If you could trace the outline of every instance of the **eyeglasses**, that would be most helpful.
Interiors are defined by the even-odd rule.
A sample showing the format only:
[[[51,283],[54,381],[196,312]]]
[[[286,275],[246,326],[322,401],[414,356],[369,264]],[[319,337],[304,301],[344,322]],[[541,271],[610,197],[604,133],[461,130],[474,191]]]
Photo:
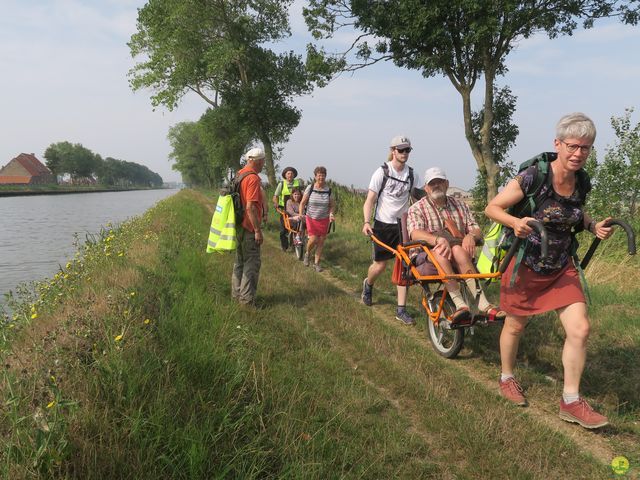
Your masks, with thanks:
[[[395,148],[395,150],[399,153],[409,153],[413,150],[412,149],[411,147],[408,147],[404,148]]]
[[[586,154],[590,153],[593,149],[593,145],[588,145],[570,144],[562,140],[559,141],[566,145],[566,148],[569,153],[575,153],[579,148],[581,153]]]

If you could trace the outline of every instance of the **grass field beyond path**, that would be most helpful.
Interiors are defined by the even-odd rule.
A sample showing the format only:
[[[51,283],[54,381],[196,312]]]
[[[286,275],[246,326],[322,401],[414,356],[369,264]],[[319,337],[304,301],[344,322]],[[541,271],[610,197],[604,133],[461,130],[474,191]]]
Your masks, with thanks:
[[[510,479],[611,478],[609,460],[583,447],[591,439],[615,455],[625,455],[632,464],[631,476],[639,469],[637,361],[627,363],[638,347],[638,330],[617,328],[601,311],[613,295],[619,317],[636,320],[627,295],[604,285],[594,288],[594,333],[585,383],[588,394],[606,409],[615,426],[600,433],[586,432],[578,427],[560,428],[531,411],[507,404],[487,382],[497,376],[496,329],[479,331],[457,361],[442,360],[430,349],[423,334],[424,318],[416,328],[407,328],[392,319],[393,299],[391,284],[381,281],[373,310],[360,304],[357,291],[366,267],[368,245],[346,218],[326,244],[328,271],[319,275],[279,249],[276,228],[267,233],[259,289],[260,310],[241,307],[229,300],[232,256],[204,254],[212,200],[194,192],[184,191],[164,201],[141,218],[109,233],[88,249],[79,264],[67,266],[66,278],[43,290],[41,299],[25,305],[4,327],[1,473],[6,478],[73,478],[92,479],[225,478]],[[520,373],[540,409],[555,417],[561,370],[559,352],[561,340],[555,319],[528,329]],[[418,317],[417,289],[412,289],[412,313]],[[621,370],[630,379],[614,380]]]

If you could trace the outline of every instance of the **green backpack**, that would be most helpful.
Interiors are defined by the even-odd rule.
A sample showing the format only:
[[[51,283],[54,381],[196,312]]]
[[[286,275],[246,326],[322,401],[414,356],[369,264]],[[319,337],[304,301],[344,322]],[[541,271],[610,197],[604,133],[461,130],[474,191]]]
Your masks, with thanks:
[[[557,159],[557,152],[544,152],[524,162],[518,167],[518,174],[533,165],[537,165],[537,175],[530,191],[521,201],[508,209],[509,213],[519,218],[533,215],[542,203],[553,194],[553,188],[549,188],[544,193],[541,188],[546,184],[550,184],[552,180],[550,173],[550,163]],[[491,273],[496,272],[502,259],[514,240],[515,236],[512,229],[494,222],[491,225],[484,244],[483,249],[478,259],[477,268],[480,273]],[[591,183],[588,173],[583,169],[576,171],[576,181],[581,205],[585,204],[587,195],[591,190]],[[515,273],[518,269],[527,247],[528,241],[524,241],[519,248],[516,256]],[[578,244],[575,235],[583,229],[583,225],[578,225],[572,233],[572,255],[575,259]],[[516,274],[513,274],[511,282],[515,282]]]

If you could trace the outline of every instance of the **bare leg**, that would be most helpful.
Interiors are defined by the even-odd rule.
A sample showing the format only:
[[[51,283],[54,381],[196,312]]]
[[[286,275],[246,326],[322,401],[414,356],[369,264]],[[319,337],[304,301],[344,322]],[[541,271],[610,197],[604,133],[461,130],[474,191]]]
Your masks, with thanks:
[[[317,244],[315,252],[315,264],[319,264],[320,262],[321,257],[324,244],[326,237],[327,236],[318,236],[314,238],[316,238]]]
[[[307,253],[310,257],[310,253],[316,248],[317,240],[318,236],[309,236],[308,238],[307,249]]]
[[[453,274],[454,270],[452,262],[446,258],[432,251],[434,255],[437,262],[446,274]],[[447,289],[452,295],[452,296],[460,293],[460,289],[457,280],[450,280],[444,283]]]
[[[385,260],[383,261],[374,261],[369,267],[367,275],[367,283],[371,286],[373,286],[376,280],[384,271],[386,267],[387,261]]]
[[[397,288],[397,292],[398,306],[406,306],[406,301],[407,297],[408,287],[398,285]]]
[[[527,317],[511,315],[507,315],[500,336],[500,350],[502,373],[508,375],[513,375],[520,339],[529,320]]]
[[[564,393],[571,394],[575,394],[579,393],[580,382],[586,360],[586,354],[587,342],[590,331],[590,326],[585,303],[580,302],[568,306],[558,310],[560,320],[564,328],[566,335],[562,356],[562,360],[564,369]]]

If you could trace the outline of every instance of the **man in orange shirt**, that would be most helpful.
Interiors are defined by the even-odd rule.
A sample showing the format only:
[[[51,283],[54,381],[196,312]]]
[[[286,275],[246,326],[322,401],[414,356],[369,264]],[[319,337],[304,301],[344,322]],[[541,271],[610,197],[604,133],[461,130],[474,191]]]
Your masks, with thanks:
[[[240,181],[240,196],[244,211],[241,227],[236,228],[237,242],[236,259],[233,267],[232,280],[232,297],[242,304],[254,306],[261,264],[260,247],[263,242],[263,236],[261,228],[261,220],[264,210],[264,197],[260,178],[258,174],[262,171],[265,161],[265,154],[261,148],[252,148],[245,155],[247,165],[236,174],[249,173]]]

